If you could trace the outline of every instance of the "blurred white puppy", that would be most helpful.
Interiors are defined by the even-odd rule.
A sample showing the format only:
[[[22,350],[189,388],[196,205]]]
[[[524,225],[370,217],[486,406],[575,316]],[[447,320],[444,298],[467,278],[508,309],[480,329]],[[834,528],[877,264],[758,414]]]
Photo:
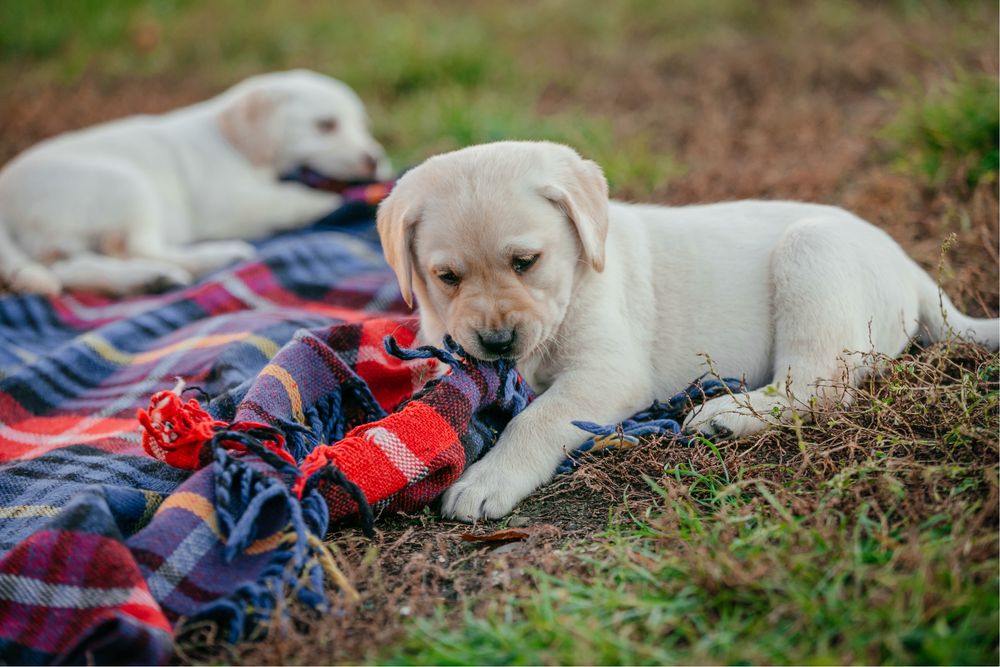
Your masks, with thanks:
[[[493,449],[445,493],[443,513],[464,520],[506,515],[521,498],[551,478],[558,463],[586,438],[571,420],[614,423],[683,388],[706,371],[706,353],[721,376],[745,377],[754,392],[711,399],[684,424],[711,437],[737,437],[761,430],[768,421],[788,419],[796,408],[806,417],[812,401],[850,399],[842,384],[855,384],[869,371],[851,351],[875,351],[896,356],[917,334],[936,341],[951,327],[996,350],[1000,321],[965,317],[887,234],[840,208],[802,203],[751,201],[673,208],[609,202],[602,170],[567,147],[549,143],[499,142],[436,156],[403,176],[377,215],[385,253],[407,300],[418,296],[422,338],[437,345],[448,332],[470,353],[481,358],[511,357],[540,396],[508,425]]]
[[[310,71],[298,70],[254,76],[205,102],[157,116],[134,116],[51,138],[22,153],[0,171],[0,285],[16,291],[52,294],[67,288],[126,294],[154,286],[187,284],[200,275],[254,254],[251,245],[234,239],[252,238],[302,225],[334,209],[346,182],[388,177],[389,167],[382,148],[370,135],[365,108],[355,93],[341,82]],[[304,174],[325,191],[278,179],[288,173]]]

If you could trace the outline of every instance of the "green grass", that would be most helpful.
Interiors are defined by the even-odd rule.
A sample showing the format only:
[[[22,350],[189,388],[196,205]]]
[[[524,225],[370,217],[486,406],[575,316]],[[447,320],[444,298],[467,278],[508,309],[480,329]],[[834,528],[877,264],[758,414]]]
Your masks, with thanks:
[[[997,483],[995,424],[999,399],[996,356],[941,347],[927,356],[894,361],[885,378],[861,388],[857,404],[820,416],[817,423],[770,436],[754,455],[742,453],[739,445],[722,448],[706,441],[694,444],[688,452],[673,452],[659,479],[645,479],[657,501],[639,513],[627,499],[603,535],[534,569],[490,601],[466,604],[457,623],[449,613],[414,622],[405,641],[385,662],[411,664],[997,664],[1000,611],[995,505]],[[950,419],[954,425],[943,435],[935,430]],[[856,455],[843,456],[857,443],[865,443]]]
[[[535,571],[529,587],[476,613],[466,610],[460,624],[451,627],[443,617],[417,623],[405,647],[387,662],[410,664],[582,664],[761,663],[824,664],[851,662],[898,664],[997,664],[997,560],[982,563],[970,570],[955,571],[955,540],[978,507],[965,506],[957,521],[947,516],[931,516],[922,525],[905,530],[888,523],[865,502],[847,515],[824,506],[807,515],[796,515],[762,487],[748,498],[745,491],[715,479],[711,491],[701,490],[702,499],[727,508],[708,512],[700,503],[670,499],[646,521],[610,529],[597,546],[578,555],[578,571],[567,577]],[[885,475],[876,465],[870,471],[845,471],[845,476]]]
[[[556,80],[567,98],[587,82],[587,70],[564,76],[566,48],[585,49],[596,56],[635,49],[646,57],[664,58],[712,43],[794,29],[804,10],[839,39],[849,39],[866,14],[862,6],[841,2],[818,2],[801,11],[781,3],[762,5],[733,0],[715,2],[631,0],[611,4],[554,0],[542,3],[374,2],[332,3],[297,1],[256,4],[252,9],[239,0],[199,3],[188,0],[5,0],[0,7],[0,79],[73,82],[90,75],[106,85],[136,77],[161,76],[176,79],[194,77],[207,88],[218,89],[256,71],[306,66],[339,77],[354,87],[369,104],[376,129],[397,165],[411,165],[434,153],[473,143],[507,138],[546,139],[568,142],[605,166],[613,190],[637,197],[648,196],[686,168],[640,126],[612,123],[607,114],[591,110],[586,103],[560,105],[561,111],[540,115],[537,105],[547,85]],[[996,150],[989,151],[988,140],[996,138],[996,105],[984,105],[992,89],[979,79],[959,82],[943,99],[914,105],[888,132],[899,140],[902,162],[933,178],[959,154],[972,182],[996,173]],[[938,2],[902,2],[899,10],[910,16],[940,10]],[[957,14],[970,9],[964,5],[948,9]]]
[[[959,174],[970,187],[982,181],[995,182],[1000,164],[1000,108],[998,102],[1000,87],[995,77],[964,74],[957,77],[936,90],[907,101],[892,124],[883,133],[892,142],[898,164],[902,170],[921,176],[935,186]]]

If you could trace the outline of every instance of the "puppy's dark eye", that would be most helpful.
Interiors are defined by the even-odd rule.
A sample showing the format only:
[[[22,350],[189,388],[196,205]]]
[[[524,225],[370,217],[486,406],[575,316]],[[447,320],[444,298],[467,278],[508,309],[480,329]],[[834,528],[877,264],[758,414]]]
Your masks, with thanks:
[[[527,272],[536,263],[540,256],[540,254],[536,254],[532,255],[527,255],[514,257],[512,260],[512,268],[519,274]]]
[[[457,286],[460,282],[461,278],[452,271],[445,271],[437,274],[438,279],[445,284],[451,286]]]
[[[325,118],[317,121],[316,124],[317,129],[322,133],[333,133],[338,127],[338,121],[334,118]]]

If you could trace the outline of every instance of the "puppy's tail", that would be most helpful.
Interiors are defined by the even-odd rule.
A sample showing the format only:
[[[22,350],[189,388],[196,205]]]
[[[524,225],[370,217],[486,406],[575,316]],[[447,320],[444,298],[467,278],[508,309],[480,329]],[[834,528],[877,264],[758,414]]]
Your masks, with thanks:
[[[920,308],[919,313],[921,328],[930,342],[944,340],[950,331],[980,344],[994,351],[1000,349],[1000,319],[978,318],[967,316],[956,308],[948,297],[928,274],[914,265],[918,274],[918,281],[920,293]]]
[[[7,290],[23,293],[32,293],[46,295],[56,295],[60,293],[62,288],[61,282],[53,272],[44,266],[31,260],[14,242],[0,219],[0,292]]]

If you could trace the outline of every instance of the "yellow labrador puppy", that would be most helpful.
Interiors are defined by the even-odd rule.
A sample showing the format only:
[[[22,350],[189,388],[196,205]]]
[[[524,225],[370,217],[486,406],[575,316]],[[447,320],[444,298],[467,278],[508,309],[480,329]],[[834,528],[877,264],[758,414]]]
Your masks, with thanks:
[[[1000,336],[1000,321],[967,317],[958,311],[925,272],[884,232],[840,208],[792,202],[748,201],[676,208],[609,202],[602,170],[569,148],[551,143],[499,142],[434,157],[405,175],[378,211],[378,227],[386,254],[408,303],[416,294],[424,342],[439,344],[448,332],[470,353],[481,358],[511,357],[540,396],[506,428],[494,448],[445,493],[443,513],[462,520],[502,516],[527,494],[550,479],[558,463],[586,438],[571,420],[613,423],[680,389],[706,371],[706,353],[722,376],[744,376],[755,390],[743,396],[716,397],[687,419],[685,426],[714,438],[744,436],[817,401],[850,399],[837,384],[856,384],[869,370],[847,352],[871,350],[895,356],[916,336],[939,340],[949,327],[996,350]]]

